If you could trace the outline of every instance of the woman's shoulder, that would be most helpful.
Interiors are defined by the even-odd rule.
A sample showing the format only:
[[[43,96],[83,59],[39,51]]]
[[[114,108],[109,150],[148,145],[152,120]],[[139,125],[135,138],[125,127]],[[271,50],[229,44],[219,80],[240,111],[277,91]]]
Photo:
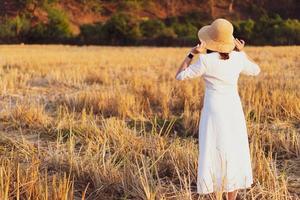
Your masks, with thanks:
[[[203,62],[205,65],[209,65],[207,64],[209,63],[216,58],[213,58],[217,56],[217,53],[213,52],[214,53],[205,53],[199,54],[199,61],[200,59],[202,63]]]
[[[233,50],[234,51],[230,52],[230,56],[238,57],[241,58],[245,56],[245,52],[241,51],[237,51]]]
[[[214,52],[210,53],[202,54],[199,56],[206,60],[210,60],[213,59],[218,58],[218,53],[217,52]]]
[[[205,61],[206,62],[213,62],[217,60],[220,60],[220,56],[218,52],[212,52],[210,53],[204,54],[200,54],[199,58]],[[229,52],[229,59],[232,60],[236,60],[236,59],[240,60],[245,58],[245,53],[242,51],[234,51],[236,50]]]

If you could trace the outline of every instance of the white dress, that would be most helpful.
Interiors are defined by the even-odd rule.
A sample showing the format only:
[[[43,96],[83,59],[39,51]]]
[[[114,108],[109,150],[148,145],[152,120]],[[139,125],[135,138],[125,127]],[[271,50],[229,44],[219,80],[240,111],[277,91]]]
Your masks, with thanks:
[[[199,59],[177,75],[176,80],[182,80],[189,79],[201,76],[205,79],[205,93],[203,106],[201,110],[201,114],[199,126],[199,151],[197,181],[197,193],[204,194],[220,191],[225,192],[251,187],[253,180],[250,156],[246,123],[237,85],[240,72],[241,74],[256,76],[260,73],[260,67],[249,60],[244,52],[240,52],[232,51],[229,55],[229,59],[225,60],[221,60],[218,53],[200,54]]]

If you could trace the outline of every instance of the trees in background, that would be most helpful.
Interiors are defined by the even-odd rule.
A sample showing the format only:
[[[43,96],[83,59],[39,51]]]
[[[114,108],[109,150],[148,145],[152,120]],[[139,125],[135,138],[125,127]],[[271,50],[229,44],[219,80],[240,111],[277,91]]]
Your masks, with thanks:
[[[63,42],[67,41],[71,38],[73,37],[71,29],[69,20],[65,13],[61,10],[49,7],[48,9],[47,7],[48,18],[48,22],[46,23],[40,22],[29,31],[26,35],[25,41],[29,42],[33,41],[41,43],[50,43]]]
[[[22,16],[18,16],[12,19],[6,18],[0,25],[0,42],[4,43],[7,41],[13,42],[17,42],[23,40],[26,34],[30,29],[30,22],[23,14]]]
[[[109,18],[105,23],[85,24],[80,27],[80,34],[75,37],[72,33],[68,16],[61,10],[50,5],[58,0],[14,0],[19,2],[18,6],[35,8],[31,5],[42,6],[48,15],[48,21],[39,23],[33,26],[31,24],[31,17],[29,12],[20,13],[14,18],[3,17],[0,26],[0,43],[17,43],[21,42],[30,43],[61,43],[84,44],[123,45],[172,45],[174,46],[193,45],[198,42],[197,33],[199,28],[209,23],[213,20],[210,13],[192,11],[181,16],[175,16],[164,19],[156,19],[140,18],[136,13],[140,11],[142,5],[138,2],[125,1],[120,5],[120,9]],[[235,30],[234,35],[239,38],[245,39],[249,44],[256,45],[283,45],[300,44],[300,21],[297,19],[283,19],[280,15],[272,13],[267,13],[265,9],[255,6],[258,4],[251,4],[250,12],[256,13],[258,17],[254,19],[238,20],[233,22]],[[92,0],[78,0],[78,1],[94,5],[96,1]],[[124,12],[122,7],[130,7],[133,12]],[[232,4],[238,2],[231,0]]]
[[[191,19],[187,16],[168,18],[163,21],[158,19],[148,19],[144,20],[134,19],[124,14],[122,15],[117,14],[114,16],[104,24],[84,25],[81,28],[80,40],[82,43],[95,44],[129,45],[147,44],[148,45],[192,45],[198,42],[197,35],[199,28],[206,24],[212,22],[206,18],[195,22],[195,15],[190,15]],[[278,15],[272,15],[274,16],[263,15],[256,20],[251,19],[234,21],[234,33],[235,37],[241,38],[247,41],[247,43],[254,45],[285,45],[300,44],[300,21],[297,19],[283,19]]]
[[[263,15],[256,22],[251,19],[242,21],[238,21],[234,23],[236,37],[242,38],[248,41],[254,45],[264,45],[268,44],[273,45],[287,45],[300,44],[300,21],[296,19],[288,19],[284,20],[278,15],[271,16]]]

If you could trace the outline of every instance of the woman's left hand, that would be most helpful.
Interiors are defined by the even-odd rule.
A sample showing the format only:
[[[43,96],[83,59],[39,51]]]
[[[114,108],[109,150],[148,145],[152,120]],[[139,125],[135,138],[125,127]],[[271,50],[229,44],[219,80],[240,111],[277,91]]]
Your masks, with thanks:
[[[240,40],[236,38],[235,37],[234,44],[235,42],[235,46],[238,51],[242,51],[245,45],[245,41],[244,40]]]
[[[196,46],[191,49],[191,53],[196,54],[200,53],[204,53],[206,51],[205,46],[206,48],[206,43],[202,40],[200,40],[201,43]]]

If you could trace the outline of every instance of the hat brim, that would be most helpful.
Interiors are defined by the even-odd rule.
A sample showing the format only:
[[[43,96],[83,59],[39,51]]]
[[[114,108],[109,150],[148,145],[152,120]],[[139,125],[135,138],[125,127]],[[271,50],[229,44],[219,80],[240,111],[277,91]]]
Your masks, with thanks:
[[[235,48],[234,37],[232,36],[228,42],[218,42],[213,40],[210,36],[211,35],[210,30],[211,26],[209,25],[205,26],[203,26],[198,32],[198,36],[199,40],[203,40],[206,44],[206,48],[210,50],[217,51],[223,53],[229,53]]]

